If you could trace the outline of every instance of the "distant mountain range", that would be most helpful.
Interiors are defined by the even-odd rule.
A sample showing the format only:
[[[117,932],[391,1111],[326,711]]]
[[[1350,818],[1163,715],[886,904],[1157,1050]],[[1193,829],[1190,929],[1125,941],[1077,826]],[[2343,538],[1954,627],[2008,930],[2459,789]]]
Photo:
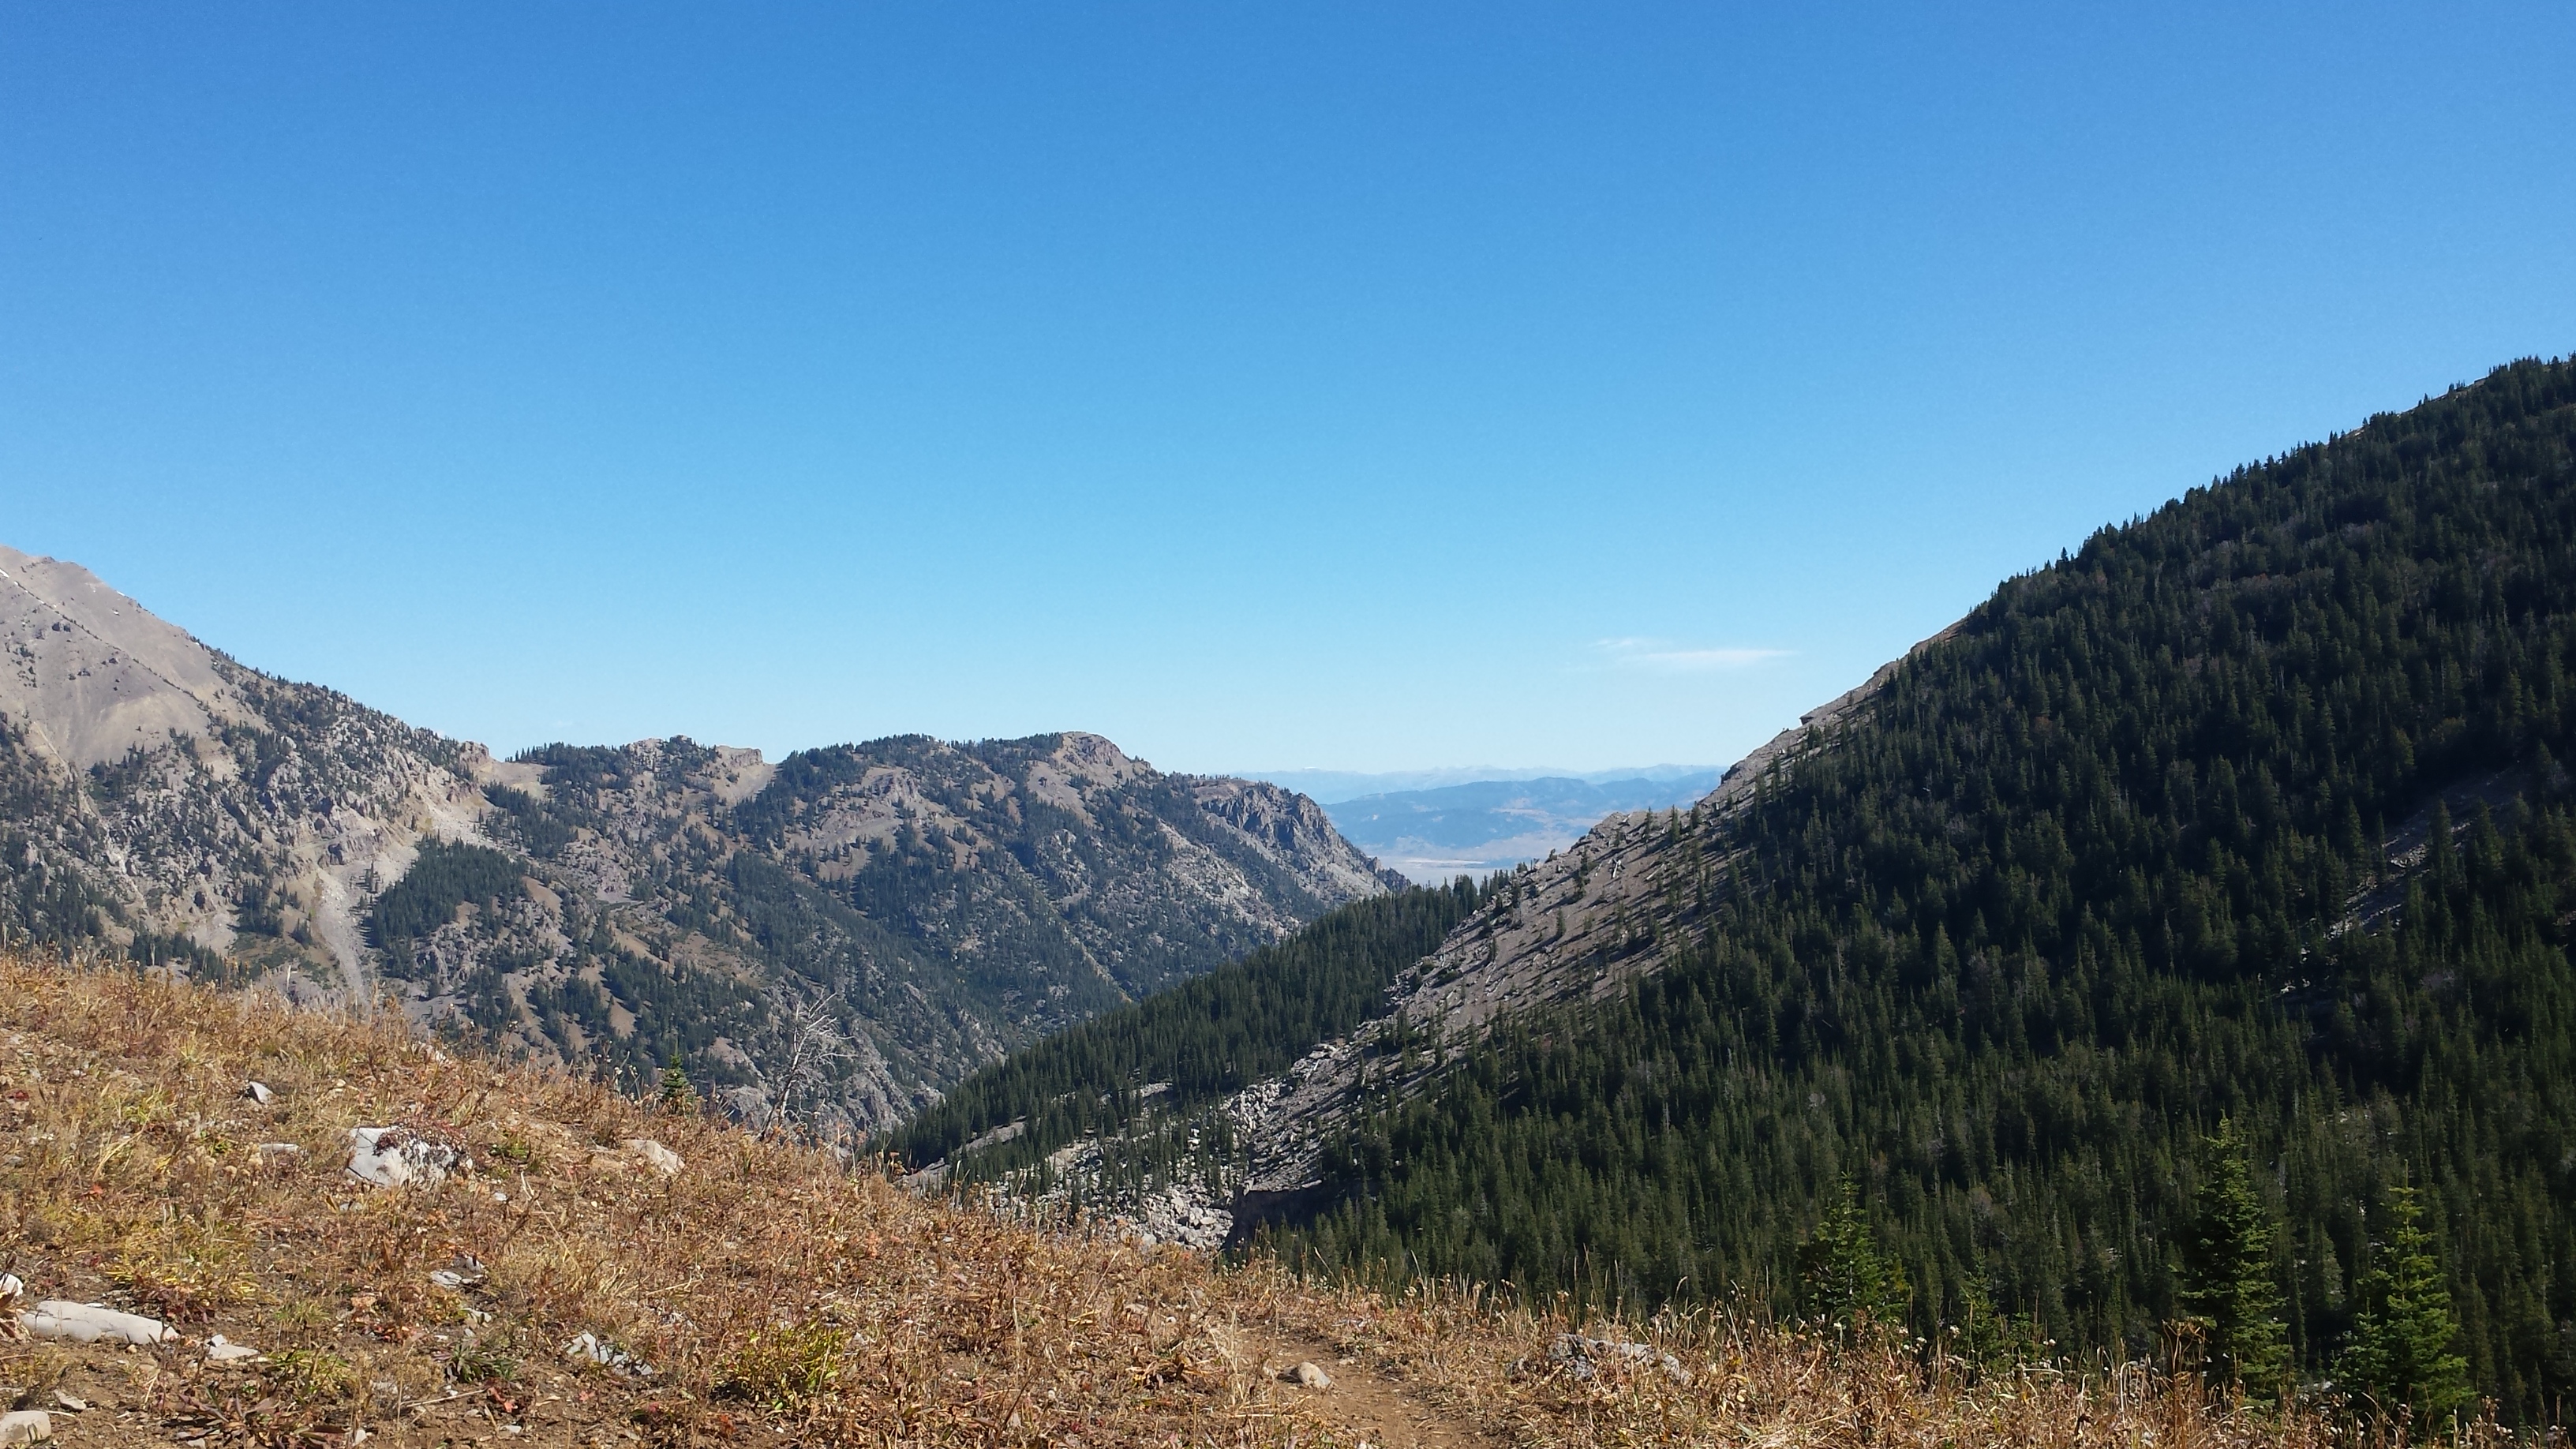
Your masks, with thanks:
[[[1618,813],[1686,807],[1717,786],[1724,772],[1713,769],[1674,770],[1660,778],[1632,775],[1596,780],[1572,777],[1482,780],[1329,801],[1322,806],[1344,837],[1417,883],[1441,883],[1462,874],[1481,876],[1543,858],[1572,844],[1602,819]]]
[[[526,1057],[643,1079],[674,1060],[754,1121],[783,1112],[859,1130],[886,1126],[1008,1047],[1239,957],[1332,908],[1404,884],[1342,838],[1312,800],[1267,782],[1161,773],[1093,734],[954,744],[914,735],[801,752],[782,760],[678,738],[612,746],[551,746],[505,761],[313,686],[266,676],[206,646],[76,565],[0,547],[0,937],[125,955],[161,967],[366,1009],[390,1001],[423,1026],[488,1039]]]
[[[1699,777],[1714,777],[1720,769],[1705,765],[1662,764],[1586,771],[1551,767],[1456,766],[1405,771],[1371,772],[1305,769],[1237,771],[1244,777],[1266,781],[1299,792],[1327,806],[1368,796],[1406,793],[1468,784],[1570,779],[1593,785],[1640,779],[1660,783]]]

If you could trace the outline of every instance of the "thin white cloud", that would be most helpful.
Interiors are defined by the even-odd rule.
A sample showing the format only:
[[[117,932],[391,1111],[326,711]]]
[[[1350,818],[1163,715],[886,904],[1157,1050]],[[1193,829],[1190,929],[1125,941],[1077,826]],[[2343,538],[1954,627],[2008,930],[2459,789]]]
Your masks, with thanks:
[[[1791,650],[1751,647],[1683,647],[1661,639],[1628,637],[1599,640],[1595,645],[1617,666],[1671,673],[1702,672],[1740,668],[1790,656]]]

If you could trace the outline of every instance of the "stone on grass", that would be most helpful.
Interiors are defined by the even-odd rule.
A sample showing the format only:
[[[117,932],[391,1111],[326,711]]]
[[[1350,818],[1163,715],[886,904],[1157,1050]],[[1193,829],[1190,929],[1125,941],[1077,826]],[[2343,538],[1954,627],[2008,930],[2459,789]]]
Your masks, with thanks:
[[[564,1345],[563,1352],[567,1358],[606,1367],[622,1376],[640,1378],[654,1376],[655,1370],[623,1349],[585,1329]]]
[[[12,1411],[0,1416],[0,1447],[51,1441],[53,1436],[50,1415],[45,1410]]]
[[[681,1155],[653,1138],[625,1139],[621,1145],[629,1155],[649,1165],[666,1177],[676,1176],[683,1170],[684,1162]]]
[[[1652,1364],[1677,1384],[1688,1385],[1694,1377],[1676,1356],[1640,1342],[1591,1337],[1570,1332],[1560,1334],[1550,1345],[1549,1357],[1562,1366],[1569,1377],[1587,1382],[1597,1376],[1598,1365],[1620,1363],[1642,1366]]]
[[[1300,1361],[1293,1369],[1288,1376],[1301,1386],[1311,1390],[1328,1390],[1332,1385],[1332,1380],[1324,1369],[1312,1361]]]
[[[216,1363],[233,1363],[260,1357],[259,1351],[247,1345],[230,1342],[219,1332],[210,1337],[206,1353],[207,1360]]]
[[[159,1320],[115,1311],[98,1305],[48,1299],[17,1316],[20,1324],[33,1337],[84,1342],[101,1341],[142,1345],[157,1343],[176,1337],[172,1330]]]
[[[262,1082],[251,1080],[246,1085],[243,1096],[260,1105],[266,1105],[270,1103],[274,1095],[271,1089]]]
[[[353,1177],[378,1187],[433,1186],[443,1181],[449,1170],[464,1161],[455,1148],[402,1126],[352,1128],[348,1131],[352,1149],[348,1171]]]

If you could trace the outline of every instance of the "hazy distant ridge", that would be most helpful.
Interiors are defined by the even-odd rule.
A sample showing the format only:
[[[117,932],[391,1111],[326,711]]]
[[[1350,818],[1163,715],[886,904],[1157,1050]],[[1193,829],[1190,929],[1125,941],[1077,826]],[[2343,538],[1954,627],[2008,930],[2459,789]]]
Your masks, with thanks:
[[[1323,806],[1338,831],[1355,845],[1418,882],[1439,882],[1462,873],[1480,875],[1543,857],[1572,843],[1605,817],[1618,813],[1686,807],[1717,786],[1722,770],[1659,767],[1673,772],[1660,778],[1633,773],[1597,780],[1575,777],[1482,780],[1335,800]]]

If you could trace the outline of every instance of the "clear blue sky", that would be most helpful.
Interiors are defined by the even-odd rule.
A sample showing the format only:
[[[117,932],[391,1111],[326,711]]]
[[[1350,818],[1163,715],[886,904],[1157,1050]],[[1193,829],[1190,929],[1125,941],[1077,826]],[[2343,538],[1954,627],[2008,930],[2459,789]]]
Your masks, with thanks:
[[[1603,5],[64,5],[0,4],[0,540],[80,561],[237,657],[497,747],[673,733],[776,750],[915,729],[957,737],[1093,728],[1168,768],[1726,762],[2061,547],[2222,471],[2576,337],[2576,10],[2564,5],[1854,8]]]

